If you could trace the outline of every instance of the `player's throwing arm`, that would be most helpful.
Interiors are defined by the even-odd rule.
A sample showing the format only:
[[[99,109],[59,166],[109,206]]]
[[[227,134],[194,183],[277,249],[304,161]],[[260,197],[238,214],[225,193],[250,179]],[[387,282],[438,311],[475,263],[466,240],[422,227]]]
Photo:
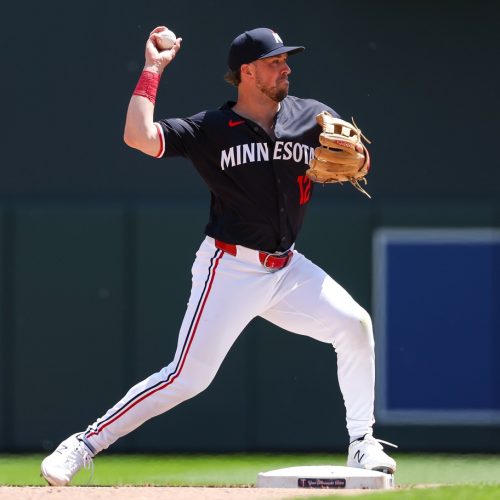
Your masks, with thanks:
[[[145,52],[145,65],[139,80],[130,101],[127,113],[124,134],[124,140],[127,145],[151,156],[157,156],[163,148],[162,142],[162,136],[154,122],[154,108],[160,79],[166,67],[173,61],[181,46],[182,38],[175,38],[174,34],[164,26],[159,26],[152,31],[146,43]]]

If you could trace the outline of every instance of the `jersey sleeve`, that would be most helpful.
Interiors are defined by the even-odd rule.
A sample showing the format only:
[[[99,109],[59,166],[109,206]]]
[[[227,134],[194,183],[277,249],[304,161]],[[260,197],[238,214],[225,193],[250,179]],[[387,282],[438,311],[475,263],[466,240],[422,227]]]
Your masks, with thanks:
[[[327,106],[326,109],[328,111],[335,117],[341,119],[343,118],[336,112],[336,111],[331,108]]]
[[[331,114],[336,118],[342,119],[342,117],[331,107],[322,102],[312,99],[302,99],[301,101],[305,104],[306,108],[309,112],[315,116],[323,111],[327,111]]]
[[[162,135],[162,149],[157,157],[160,158],[178,157],[179,156],[189,158],[202,133],[202,125],[205,111],[191,117],[185,118],[176,118],[162,119],[156,122]]]
[[[322,110],[323,111],[327,111],[331,114],[336,118],[342,119],[342,117],[332,108],[324,104],[321,104]]]

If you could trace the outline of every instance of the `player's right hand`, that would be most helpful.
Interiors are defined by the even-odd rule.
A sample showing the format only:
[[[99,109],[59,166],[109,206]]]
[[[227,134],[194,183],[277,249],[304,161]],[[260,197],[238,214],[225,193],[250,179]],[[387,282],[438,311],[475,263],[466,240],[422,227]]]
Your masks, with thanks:
[[[145,69],[151,71],[155,71],[161,74],[165,68],[175,57],[181,46],[182,38],[177,38],[172,48],[167,50],[159,50],[157,44],[157,33],[166,29],[166,26],[159,26],[152,31],[146,43],[145,54]]]

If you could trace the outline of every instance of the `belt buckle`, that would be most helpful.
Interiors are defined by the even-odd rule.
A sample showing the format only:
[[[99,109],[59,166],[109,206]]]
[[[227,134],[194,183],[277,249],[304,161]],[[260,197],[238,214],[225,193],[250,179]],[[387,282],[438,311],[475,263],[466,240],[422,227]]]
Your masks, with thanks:
[[[273,273],[281,269],[282,269],[288,265],[290,258],[289,249],[288,251],[282,252],[267,253],[263,263],[262,264],[265,269],[269,272],[273,272]],[[267,265],[267,262],[270,257],[286,257],[287,259],[286,263],[283,266],[279,267],[272,267]]]

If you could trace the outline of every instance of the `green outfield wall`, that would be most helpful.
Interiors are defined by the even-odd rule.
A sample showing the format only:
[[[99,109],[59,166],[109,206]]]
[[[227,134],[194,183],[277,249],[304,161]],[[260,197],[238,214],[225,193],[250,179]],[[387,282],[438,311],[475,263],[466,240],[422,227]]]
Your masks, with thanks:
[[[0,421],[0,450],[34,450],[51,447],[65,435],[82,429],[124,394],[128,387],[171,361],[190,288],[190,268],[201,238],[206,216],[206,205],[191,203],[89,203],[33,202],[5,206],[1,212],[1,295],[4,314],[0,331],[2,362]],[[329,346],[281,330],[259,318],[253,321],[234,346],[211,387],[194,399],[157,418],[117,444],[114,449],[124,451],[342,450],[346,440],[343,403],[338,388],[334,350]],[[466,210],[461,203],[385,203],[360,197],[349,203],[313,203],[297,248],[324,268],[370,311],[372,306],[372,238],[375,228],[385,227],[499,227],[500,205],[486,202],[467,205]],[[496,426],[378,426],[378,433],[399,442],[403,449],[440,450],[499,450],[500,443]],[[431,284],[422,293],[433,293]],[[350,188],[326,187],[331,191]]]

